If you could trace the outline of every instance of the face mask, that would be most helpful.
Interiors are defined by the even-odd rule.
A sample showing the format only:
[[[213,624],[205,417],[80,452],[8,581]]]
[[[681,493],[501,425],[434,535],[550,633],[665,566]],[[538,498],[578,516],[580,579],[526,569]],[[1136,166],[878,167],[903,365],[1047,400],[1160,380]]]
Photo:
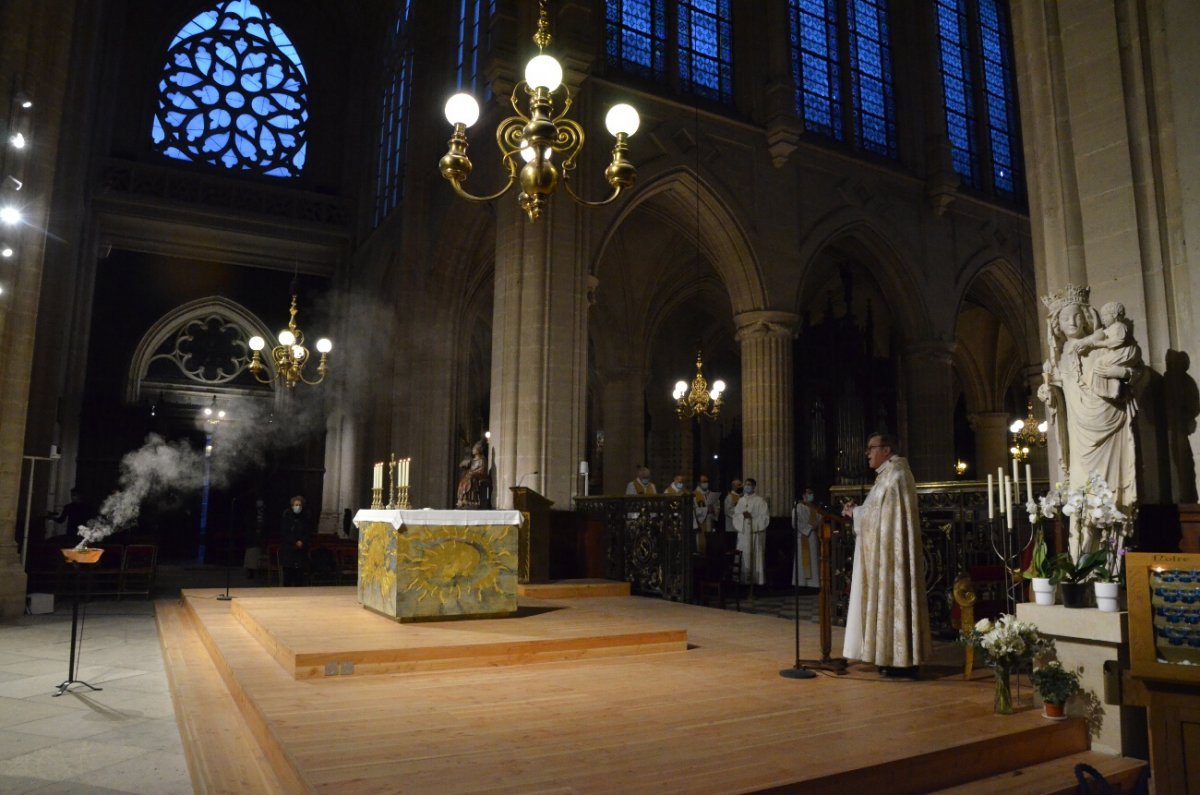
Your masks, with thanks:
[[[755,490],[755,486],[747,486],[745,487],[744,488],[744,493],[748,495],[753,494]]]
[[[707,492],[709,489],[709,483],[705,482],[699,485],[700,490],[703,492]]]
[[[298,505],[293,505],[292,510],[294,514],[299,514],[302,510],[302,506]]]
[[[805,492],[804,497],[804,502],[814,502],[814,494],[811,492]]]
[[[648,485],[649,481],[648,479],[644,478],[638,478],[638,482],[642,485],[644,486]]]

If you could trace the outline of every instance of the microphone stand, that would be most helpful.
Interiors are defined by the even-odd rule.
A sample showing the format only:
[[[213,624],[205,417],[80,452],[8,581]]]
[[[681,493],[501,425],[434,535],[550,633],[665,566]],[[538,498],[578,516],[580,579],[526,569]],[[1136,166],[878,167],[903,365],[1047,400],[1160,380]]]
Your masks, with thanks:
[[[225,567],[225,593],[216,597],[219,601],[230,601],[234,598],[230,593],[230,586],[232,562],[232,558],[234,549],[233,540],[233,532],[236,514],[235,508],[237,501],[239,495],[235,495],[231,501],[229,525],[227,535],[227,555]]]
[[[793,527],[793,531],[795,538],[795,557],[793,569],[793,584],[795,613],[794,617],[795,639],[795,662],[793,666],[779,672],[781,677],[792,679],[810,679],[816,677],[816,673],[803,666],[800,655],[800,634],[799,589],[801,550],[800,543],[800,533],[797,528]]]

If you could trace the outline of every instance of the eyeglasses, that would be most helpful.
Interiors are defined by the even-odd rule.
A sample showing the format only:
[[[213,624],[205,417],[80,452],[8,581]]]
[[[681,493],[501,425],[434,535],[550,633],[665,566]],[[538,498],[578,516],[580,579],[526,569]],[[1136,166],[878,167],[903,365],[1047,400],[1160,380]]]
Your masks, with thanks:
[[[877,449],[882,449],[888,446],[884,445],[868,445],[866,449],[868,453],[872,450]]]

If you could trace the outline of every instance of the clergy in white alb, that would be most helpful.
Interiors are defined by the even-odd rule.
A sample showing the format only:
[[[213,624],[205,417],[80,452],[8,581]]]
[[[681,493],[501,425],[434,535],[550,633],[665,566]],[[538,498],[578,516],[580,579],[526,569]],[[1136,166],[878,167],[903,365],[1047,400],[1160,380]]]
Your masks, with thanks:
[[[767,526],[770,520],[769,511],[765,498],[755,493],[756,485],[755,479],[747,478],[744,483],[743,494],[734,509],[734,529],[738,532],[737,547],[742,553],[742,563],[741,574],[743,583],[762,585],[764,581],[764,558]]]
[[[852,516],[856,537],[850,598],[848,607],[843,655],[848,659],[860,660],[883,669],[913,669],[929,657],[932,642],[926,601],[925,572],[915,482],[907,461],[896,453],[897,443],[886,435],[874,435],[868,440],[867,462],[878,473],[875,482],[861,507],[849,501],[843,509],[843,515]]]
[[[813,506],[813,493],[806,490],[803,499],[796,502],[792,512],[792,525],[796,534],[794,553],[798,556],[793,567],[793,585],[820,588],[818,534],[814,529],[819,517]]]
[[[733,521],[735,508],[742,496],[743,490],[743,485],[741,479],[735,479],[731,481],[731,490],[725,497],[723,502],[724,526],[725,532],[736,532]]]

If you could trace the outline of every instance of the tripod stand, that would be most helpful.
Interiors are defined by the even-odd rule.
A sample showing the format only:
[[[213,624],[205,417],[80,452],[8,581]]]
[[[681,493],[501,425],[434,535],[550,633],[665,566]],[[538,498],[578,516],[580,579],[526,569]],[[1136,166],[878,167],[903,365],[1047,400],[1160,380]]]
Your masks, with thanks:
[[[76,666],[80,632],[79,623],[80,579],[85,576],[84,570],[80,567],[93,564],[82,564],[74,559],[71,563],[75,574],[74,578],[75,582],[73,601],[68,678],[57,686],[58,691],[51,696],[58,697],[69,691],[72,685],[79,684],[84,686],[93,691],[99,691],[103,688],[96,687],[82,680],[76,679]]]

